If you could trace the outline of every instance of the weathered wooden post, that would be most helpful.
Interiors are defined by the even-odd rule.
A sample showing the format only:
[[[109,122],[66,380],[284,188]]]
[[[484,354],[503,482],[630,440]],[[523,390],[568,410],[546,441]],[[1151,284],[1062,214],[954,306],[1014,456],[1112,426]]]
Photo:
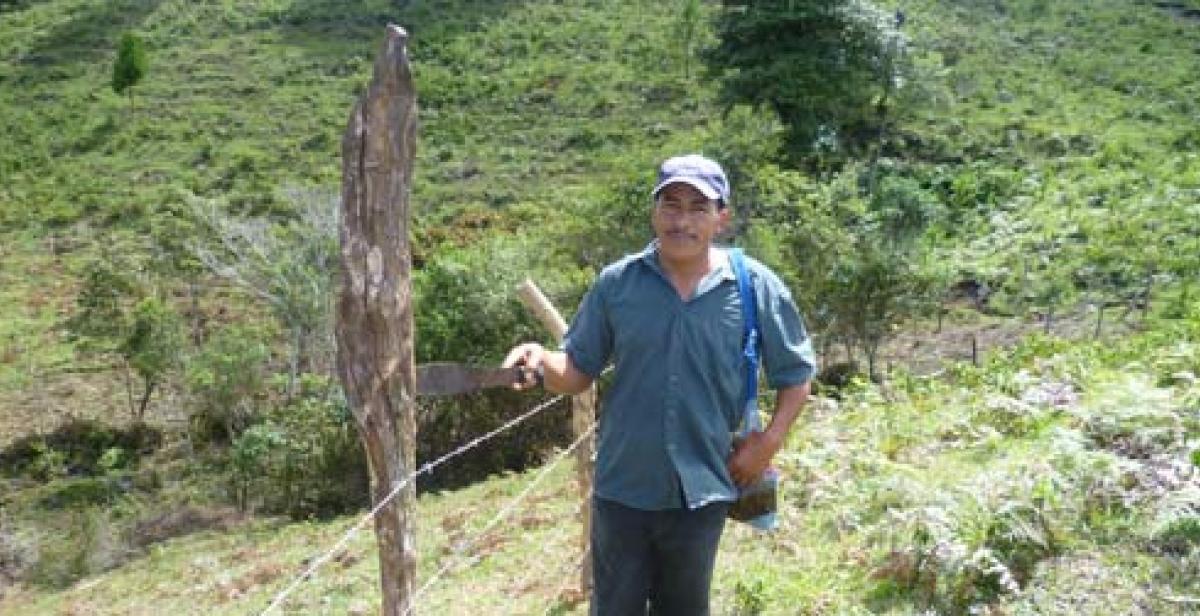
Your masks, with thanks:
[[[336,327],[339,376],[352,409],[369,463],[373,503],[379,503],[415,469],[415,378],[410,276],[411,260],[408,238],[409,199],[417,128],[416,100],[406,48],[407,34],[400,26],[388,25],[385,43],[375,61],[373,77],[368,89],[354,107],[342,142],[343,178],[340,233],[342,277]],[[397,616],[408,613],[415,582],[414,483],[410,481],[374,518],[380,565],[382,615]]]
[[[590,543],[590,498],[593,484],[595,444],[594,437],[587,437],[576,448],[577,483],[582,499],[580,514],[583,528],[582,537],[582,549],[586,553]],[[567,333],[567,324],[558,311],[531,280],[527,279],[518,287],[518,294],[523,304],[541,320],[560,344]],[[594,385],[586,391],[572,398],[572,434],[579,439],[591,429],[595,419],[596,389]],[[592,567],[590,558],[584,558],[580,578],[580,590],[586,595],[592,588]]]

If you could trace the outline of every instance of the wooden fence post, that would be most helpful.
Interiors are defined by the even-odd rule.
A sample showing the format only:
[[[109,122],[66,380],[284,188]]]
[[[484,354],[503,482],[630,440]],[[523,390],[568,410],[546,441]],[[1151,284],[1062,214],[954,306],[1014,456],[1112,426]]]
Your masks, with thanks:
[[[342,142],[341,263],[342,278],[337,313],[336,332],[339,375],[357,424],[370,469],[372,502],[378,504],[409,476],[415,467],[415,377],[408,232],[409,202],[417,126],[416,98],[406,48],[407,34],[402,28],[389,24],[369,88],[354,107]],[[415,484],[411,481],[374,518],[380,565],[382,615],[397,616],[409,613],[416,572],[414,520]]]
[[[591,508],[590,503],[594,471],[595,440],[594,435],[583,440],[576,449],[577,483],[581,495],[582,549],[586,555],[590,545]],[[567,324],[561,315],[532,281],[527,278],[518,288],[518,294],[523,304],[535,314],[551,332],[555,339],[561,343],[567,331]],[[596,389],[594,384],[588,390],[572,398],[572,415],[571,424],[573,436],[579,438],[592,428],[595,421]],[[592,586],[592,572],[591,559],[584,557],[580,580],[580,589],[586,597]]]

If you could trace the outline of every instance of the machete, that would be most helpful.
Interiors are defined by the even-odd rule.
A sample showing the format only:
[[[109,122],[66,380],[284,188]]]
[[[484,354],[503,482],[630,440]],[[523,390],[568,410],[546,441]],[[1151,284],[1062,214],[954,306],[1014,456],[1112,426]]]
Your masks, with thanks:
[[[417,380],[417,394],[423,396],[435,396],[458,395],[487,388],[506,387],[525,382],[529,376],[526,370],[520,366],[505,368],[483,367],[451,362],[435,362],[416,366]]]

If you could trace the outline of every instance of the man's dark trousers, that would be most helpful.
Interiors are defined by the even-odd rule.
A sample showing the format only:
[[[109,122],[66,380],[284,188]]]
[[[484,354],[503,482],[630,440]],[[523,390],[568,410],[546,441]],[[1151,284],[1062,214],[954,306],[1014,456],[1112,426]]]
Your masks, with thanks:
[[[648,511],[631,508],[610,500],[594,498],[591,537],[594,583],[591,605],[591,616],[705,616],[709,614],[709,597],[713,567],[729,504],[717,502],[695,510],[680,509]]]

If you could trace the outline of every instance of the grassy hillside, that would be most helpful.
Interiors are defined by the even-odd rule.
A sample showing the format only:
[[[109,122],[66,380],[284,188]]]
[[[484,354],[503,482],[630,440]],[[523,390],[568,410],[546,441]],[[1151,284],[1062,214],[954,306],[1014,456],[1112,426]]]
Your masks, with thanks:
[[[988,316],[960,309],[945,326],[910,322],[884,352],[893,372],[888,385],[852,384],[841,401],[819,400],[779,460],[787,475],[783,530],[768,539],[734,527],[722,548],[716,594],[721,614],[954,613],[1017,614],[1172,614],[1200,610],[1200,419],[1200,314],[1195,307],[1200,263],[1200,23],[1195,2],[914,0],[880,3],[903,12],[914,70],[882,151],[880,170],[913,183],[948,212],[928,238],[955,279],[983,280],[994,290]],[[646,223],[626,206],[643,198],[657,158],[697,148],[729,161],[752,182],[775,161],[776,121],[758,111],[723,112],[695,51],[714,36],[706,23],[690,44],[682,36],[680,2],[287,0],[196,2],[180,0],[20,0],[0,3],[0,366],[0,448],[78,417],[122,424],[128,416],[123,374],[113,359],[84,353],[64,333],[88,264],[109,253],[126,253],[149,272],[195,230],[186,225],[197,202],[213,201],[233,214],[289,220],[298,206],[287,190],[337,187],[341,131],[389,20],[409,29],[422,121],[414,190],[416,259],[427,280],[418,325],[442,337],[420,351],[438,359],[493,358],[516,328],[510,284],[531,270],[569,308],[601,261],[646,239]],[[102,478],[6,478],[0,498],[0,613],[245,613],[260,610],[316,553],[331,545],[355,517],[293,524],[241,514],[220,505],[228,462],[169,431],[189,410],[183,379],[177,375],[150,407],[150,423],[168,429],[167,446]],[[527,505],[472,547],[463,545],[537,470],[420,499],[421,576],[455,562],[422,602],[425,613],[585,613],[570,595],[557,595],[576,557],[569,469],[557,467]],[[369,531],[295,593],[291,613],[369,613],[375,601],[376,565]],[[117,39],[129,29],[146,38],[151,69],[131,101],[108,88]],[[201,279],[203,313],[219,326],[266,320],[267,309],[211,279]],[[186,305],[180,270],[164,267],[163,293]],[[474,314],[480,328],[448,337],[450,312]],[[967,339],[996,349],[972,365]],[[1112,305],[1099,341],[1088,342],[1104,305]],[[747,210],[781,209],[746,192]],[[791,222],[769,233],[807,233],[802,221]],[[14,587],[7,575],[34,572]],[[813,174],[813,185],[840,180]]]
[[[866,386],[839,402],[817,402],[779,460],[785,476],[781,530],[767,537],[735,525],[729,529],[719,559],[715,597],[719,614],[870,614],[966,613],[970,605],[988,605],[972,614],[1187,614],[1200,592],[1196,516],[1200,471],[1188,458],[1200,429],[1200,390],[1193,375],[1200,366],[1200,345],[1167,345],[1162,337],[1144,337],[1119,346],[1087,345],[1069,349],[1061,342],[1037,337],[979,369],[958,364],[943,378],[905,380],[886,393]],[[421,585],[444,569],[418,603],[424,613],[587,613],[570,592],[578,550],[574,487],[568,462],[542,470],[501,477],[459,491],[424,496],[418,505]],[[154,545],[131,563],[60,591],[18,590],[0,606],[23,613],[153,614],[240,614],[259,611],[318,555],[332,548],[357,516],[317,524],[247,523],[224,532],[204,532]],[[369,613],[377,598],[373,537],[362,532],[286,601],[285,613]],[[496,517],[528,489],[524,499],[505,517]]]
[[[0,155],[0,220],[4,220],[5,271],[29,286],[7,288],[5,314],[27,315],[7,323],[0,339],[4,357],[0,379],[46,389],[102,387],[67,361],[72,349],[55,332],[75,291],[70,282],[103,245],[150,254],[194,198],[216,198],[238,213],[286,215],[294,207],[280,191],[291,186],[336,186],[340,176],[340,140],[349,108],[366,82],[384,23],[394,19],[412,31],[412,54],[418,75],[422,127],[415,193],[418,260],[444,243],[471,243],[491,228],[514,229],[579,208],[580,198],[630,178],[641,179],[662,150],[695,147],[714,120],[708,91],[684,73],[682,50],[667,44],[673,16],[664,4],[629,3],[629,23],[611,19],[610,9],[556,4],[471,1],[427,4],[396,11],[392,2],[263,2],[241,3],[145,2],[89,3],[36,2],[3,13],[0,69],[0,123],[10,145]],[[152,67],[131,105],[108,88],[116,37],[129,28],[146,38]],[[24,268],[26,262],[45,262],[57,270],[56,314],[32,307],[55,276]],[[26,405],[23,386],[0,391],[0,408],[16,413]],[[72,408],[71,415],[119,414],[120,403],[101,396],[100,409]]]

